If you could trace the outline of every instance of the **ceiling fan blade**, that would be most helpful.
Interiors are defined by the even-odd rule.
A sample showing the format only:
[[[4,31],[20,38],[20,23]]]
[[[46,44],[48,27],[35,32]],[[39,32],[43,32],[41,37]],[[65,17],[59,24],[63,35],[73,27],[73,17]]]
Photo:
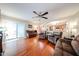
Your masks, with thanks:
[[[40,16],[34,16],[36,17],[31,17],[34,18],[38,18]]]
[[[49,13],[47,12],[44,13],[40,16],[43,16]]]
[[[41,18],[48,19],[47,17],[43,17]]]
[[[32,12],[35,13],[36,15],[40,15],[35,11]]]

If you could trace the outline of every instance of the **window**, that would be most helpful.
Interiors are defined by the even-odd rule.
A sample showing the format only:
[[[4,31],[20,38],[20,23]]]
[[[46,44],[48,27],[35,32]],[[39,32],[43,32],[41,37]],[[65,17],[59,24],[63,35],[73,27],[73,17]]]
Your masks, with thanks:
[[[21,23],[18,23],[17,26],[17,37],[25,37],[25,24]]]

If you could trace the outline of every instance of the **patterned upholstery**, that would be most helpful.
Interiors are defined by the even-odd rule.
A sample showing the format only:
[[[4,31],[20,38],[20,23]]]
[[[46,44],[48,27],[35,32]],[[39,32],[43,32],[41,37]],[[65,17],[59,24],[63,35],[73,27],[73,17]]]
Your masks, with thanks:
[[[46,34],[44,33],[40,33],[39,35],[39,39],[45,39],[46,38]]]
[[[55,56],[70,56],[74,55],[72,56],[76,55],[76,54],[72,46],[71,45],[71,41],[67,40],[69,41],[63,39],[59,39],[57,42],[56,46],[55,47]]]
[[[79,54],[79,42],[76,40],[72,41],[71,43],[73,47],[73,48],[77,54],[78,56]]]
[[[78,56],[79,54],[79,35],[78,35],[75,40],[72,41],[71,44],[73,48],[77,54]]]

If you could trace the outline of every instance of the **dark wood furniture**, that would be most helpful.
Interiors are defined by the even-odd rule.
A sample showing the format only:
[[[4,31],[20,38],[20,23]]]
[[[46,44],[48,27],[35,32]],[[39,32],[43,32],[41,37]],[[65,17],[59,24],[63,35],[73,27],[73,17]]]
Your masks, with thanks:
[[[0,31],[0,56],[2,53],[2,38],[3,36],[2,31]]]
[[[26,31],[27,33],[29,38],[31,38],[37,36],[37,31],[35,30],[28,30]]]

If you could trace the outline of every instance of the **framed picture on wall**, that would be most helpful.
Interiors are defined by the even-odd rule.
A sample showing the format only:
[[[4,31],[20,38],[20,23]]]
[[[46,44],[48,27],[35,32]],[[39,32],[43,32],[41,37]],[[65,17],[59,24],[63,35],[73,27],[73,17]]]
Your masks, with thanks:
[[[28,24],[28,28],[32,28],[32,25]]]

